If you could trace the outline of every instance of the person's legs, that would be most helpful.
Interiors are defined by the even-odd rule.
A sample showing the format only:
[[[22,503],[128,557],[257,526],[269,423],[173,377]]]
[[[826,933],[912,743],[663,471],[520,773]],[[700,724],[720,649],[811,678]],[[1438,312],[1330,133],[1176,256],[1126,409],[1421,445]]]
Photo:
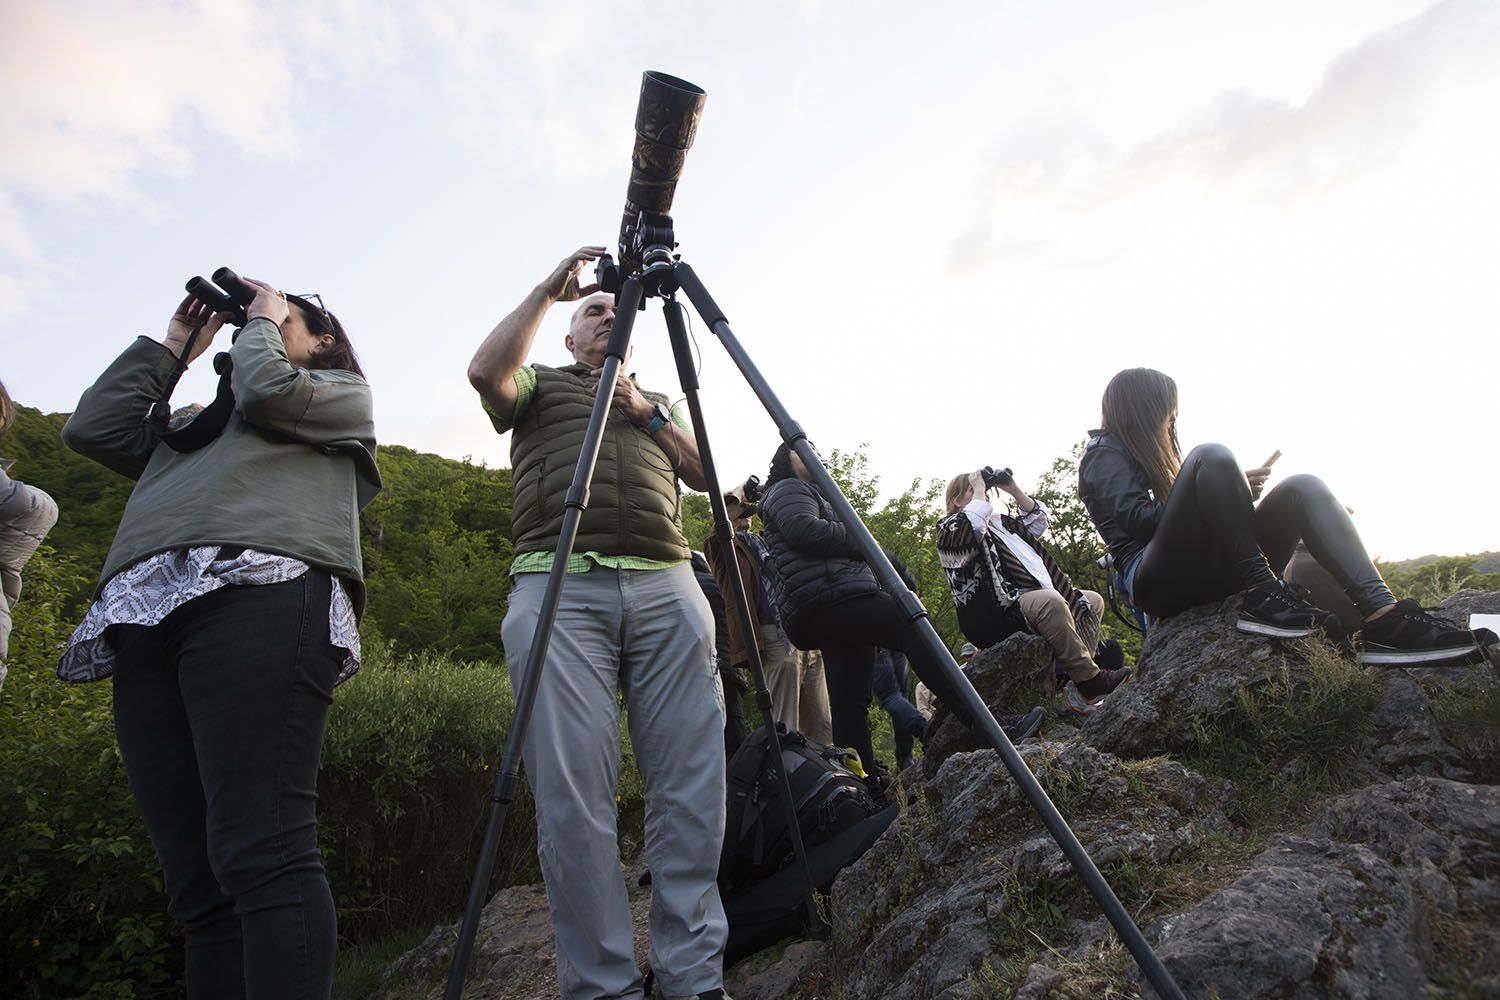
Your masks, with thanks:
[[[748,688],[739,670],[732,668],[720,670],[720,679],[724,694],[725,712],[724,736],[726,759],[731,756],[743,742],[747,734],[745,726],[742,699]]]
[[[799,680],[799,728],[803,735],[826,746],[832,742],[831,712],[823,659],[818,649],[804,650],[792,648],[791,652]]]
[[[641,996],[641,977],[635,964],[632,919],[618,853],[615,798],[619,773],[619,640],[623,627],[623,601],[618,571],[596,567],[586,573],[569,575],[564,586],[524,744],[524,761],[537,808],[538,852],[556,935],[556,962],[560,996],[566,1000]],[[512,689],[521,690],[547,581],[545,574],[519,574],[514,578],[502,631]],[[721,753],[722,741],[716,728],[708,742]],[[704,652],[703,667],[711,670],[711,654]]]
[[[1093,660],[1093,653],[1080,638],[1069,606],[1058,591],[1051,589],[1038,589],[1022,593],[1018,599],[1023,614],[1031,631],[1044,638],[1070,678],[1076,683],[1092,679],[1100,670]]]
[[[1222,445],[1206,444],[1193,449],[1184,460],[1155,533],[1134,568],[1132,604],[1153,615],[1169,616],[1197,604],[1220,600],[1234,593],[1273,582],[1275,578],[1257,543],[1254,511],[1247,481],[1230,451]]]
[[[758,643],[768,691],[771,697],[774,718],[790,729],[798,729],[799,719],[800,684],[793,650],[778,626],[774,624],[762,624],[758,631]]]
[[[126,774],[162,867],[169,914],[185,929],[185,966],[187,995],[191,998],[244,998],[243,943],[233,901],[222,892],[209,862],[206,831],[207,808],[194,750],[192,731],[178,686],[176,665],[166,647],[163,629],[121,624],[111,632],[116,655],[113,691],[115,727]]]
[[[896,665],[898,660],[904,669],[905,656],[883,648],[877,651],[874,662],[873,685],[874,693],[882,708],[892,720],[895,749],[898,765],[910,759],[915,738],[923,732],[928,721],[906,697],[897,675]]]
[[[652,872],[651,941],[650,962],[664,994],[689,996],[720,987],[728,925],[716,883],[726,812],[725,765],[714,737],[723,724],[723,697],[712,663],[713,624],[707,604],[686,565],[669,569],[621,573],[625,604],[621,671],[633,747],[645,785],[645,852]]]
[[[335,909],[317,846],[316,811],[317,774],[327,715],[343,655],[329,643],[330,578],[326,572],[311,570],[294,580],[272,585],[227,587],[183,605],[161,625],[178,666],[178,681],[189,720],[206,806],[207,853],[222,891],[233,900],[243,940],[245,991],[248,998],[318,998],[330,995],[337,942]]]
[[[1266,494],[1256,508],[1255,521],[1259,542],[1272,566],[1286,566],[1300,540],[1314,559],[1337,581],[1347,596],[1365,617],[1396,602],[1368,555],[1348,513],[1319,477],[1296,474],[1284,480]]]

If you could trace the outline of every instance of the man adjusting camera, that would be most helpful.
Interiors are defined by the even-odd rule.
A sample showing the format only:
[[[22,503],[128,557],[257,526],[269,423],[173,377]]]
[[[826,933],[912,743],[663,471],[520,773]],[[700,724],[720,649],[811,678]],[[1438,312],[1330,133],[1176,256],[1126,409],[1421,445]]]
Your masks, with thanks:
[[[537,807],[539,855],[555,927],[558,982],[562,998],[641,998],[643,981],[635,964],[632,920],[616,842],[620,698],[623,693],[633,748],[645,785],[645,851],[652,875],[651,960],[660,992],[673,997],[722,997],[722,958],[728,930],[716,883],[725,814],[724,703],[713,657],[714,628],[709,606],[695,580],[681,528],[678,479],[699,491],[707,487],[691,427],[663,396],[642,391],[624,374],[618,377],[586,508],[583,513],[524,746],[524,760]],[[469,377],[498,433],[510,432],[514,489],[512,586],[502,634],[513,689],[520,689],[561,529],[565,497],[578,461],[615,316],[614,299],[578,282],[580,269],[606,252],[603,246],[585,246],[564,259],[484,340],[469,367]],[[561,367],[525,363],[541,320],[553,303],[579,301],[564,342],[575,363]]]
[[[1017,631],[1029,631],[1044,638],[1069,678],[1063,695],[1066,706],[1076,713],[1087,713],[1132,673],[1122,666],[1117,645],[1108,651],[1120,660],[1107,667],[1095,661],[1109,648],[1101,642],[1100,621],[1104,601],[1097,592],[1077,590],[1040,541],[1048,526],[1048,509],[1020,489],[1009,470],[984,469],[955,476],[945,490],[946,513],[939,525],[938,540],[940,556],[958,607],[960,625],[966,636],[979,646],[990,646]],[[1019,518],[997,510],[990,500],[991,489],[1005,491],[1016,504]]]

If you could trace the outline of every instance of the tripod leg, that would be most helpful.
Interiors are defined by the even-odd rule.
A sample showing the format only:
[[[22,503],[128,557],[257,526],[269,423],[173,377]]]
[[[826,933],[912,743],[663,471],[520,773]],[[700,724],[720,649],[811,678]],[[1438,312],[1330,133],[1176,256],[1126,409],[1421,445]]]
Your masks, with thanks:
[[[445,1000],[460,1000],[481,915],[485,903],[508,805],[514,800],[519,781],[523,745],[538,690],[566,574],[599,453],[619,368],[623,363],[643,291],[639,280],[631,278],[622,286],[615,321],[582,447],[567,495],[559,539],[520,689],[516,694],[516,702],[503,759],[490,796],[491,809],[457,942],[445,993]]]
[[[917,638],[933,662],[939,663],[953,686],[959,691],[962,704],[1000,756],[1010,774],[1157,992],[1169,1000],[1184,1000],[1181,991],[1074,834],[939,637],[919,599],[902,582],[886,556],[823,465],[800,426],[787,411],[735,337],[724,314],[688,264],[678,262],[674,272],[679,285],[724,346],[776,424],[784,440],[793,447],[840,518],[883,588],[897,598]]]
[[[781,797],[795,858],[801,870],[806,890],[805,903],[809,935],[816,939],[826,938],[830,931],[817,909],[816,896],[796,815],[796,807],[788,778],[782,765],[781,748],[755,630],[749,611],[749,602],[733,544],[733,530],[728,518],[707,433],[698,392],[698,383],[681,304],[668,296],[664,301],[664,314],[682,388],[686,397],[695,430],[696,443],[708,488],[708,494],[714,517],[714,532],[726,560],[735,610],[749,653],[749,664],[756,688],[756,699],[770,742],[775,778]]]

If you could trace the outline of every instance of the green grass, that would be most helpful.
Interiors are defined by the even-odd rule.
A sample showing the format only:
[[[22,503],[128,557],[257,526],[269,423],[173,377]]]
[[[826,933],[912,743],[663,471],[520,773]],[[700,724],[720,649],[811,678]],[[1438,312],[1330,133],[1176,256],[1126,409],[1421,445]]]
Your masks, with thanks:
[[[337,957],[332,996],[334,1000],[362,1000],[373,995],[380,986],[382,973],[391,963],[421,942],[430,930],[415,927],[384,938],[341,949]]]
[[[1379,678],[1324,644],[1312,645],[1307,680],[1295,679],[1286,667],[1271,681],[1253,689],[1244,689],[1219,715],[1197,726],[1192,746],[1177,757],[1185,766],[1204,774],[1233,780],[1240,794],[1235,818],[1253,827],[1269,815],[1284,815],[1319,797],[1349,789],[1368,776],[1358,748],[1380,694]]]

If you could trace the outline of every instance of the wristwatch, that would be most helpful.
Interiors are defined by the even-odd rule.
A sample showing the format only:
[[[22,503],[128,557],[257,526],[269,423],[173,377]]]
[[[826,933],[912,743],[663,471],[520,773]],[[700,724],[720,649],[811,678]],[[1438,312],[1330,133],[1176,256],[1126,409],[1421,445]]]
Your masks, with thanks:
[[[671,421],[670,413],[664,405],[658,403],[653,406],[653,417],[644,430],[649,435],[653,435]]]

